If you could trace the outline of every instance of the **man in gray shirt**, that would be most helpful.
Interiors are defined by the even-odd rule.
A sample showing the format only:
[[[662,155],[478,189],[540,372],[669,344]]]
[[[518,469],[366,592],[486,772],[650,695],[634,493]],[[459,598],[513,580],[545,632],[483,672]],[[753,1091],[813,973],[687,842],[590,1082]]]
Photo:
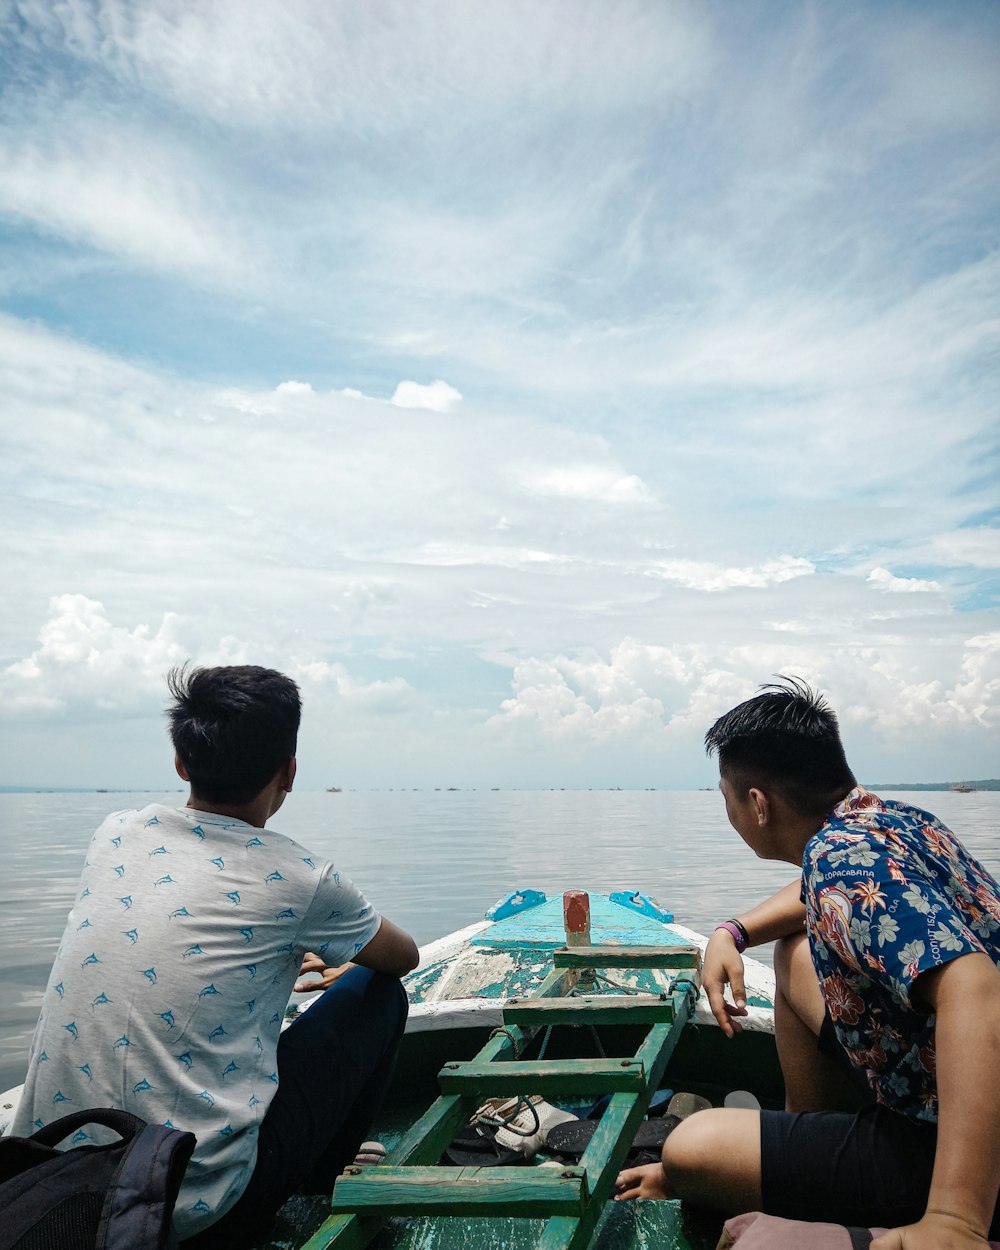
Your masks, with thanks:
[[[50,976],[34,1038],[25,1090],[11,1131],[26,1135],[74,1109],[111,1106],[196,1134],[198,1142],[175,1208],[175,1224],[186,1245],[219,1249],[259,1237],[262,1225],[293,1191],[329,1191],[338,1172],[352,1159],[382,1100],[406,1017],[406,997],[398,978],[417,965],[414,940],[375,910],[355,885],[330,863],[265,827],[293,786],[300,703],[296,684],[281,673],[253,666],[173,671],[169,717],[178,773],[192,789],[183,809],[156,804],[110,815],[92,838],[75,902]],[[283,1034],[283,1011],[298,975],[320,971],[325,993]],[[108,1139],[92,1129],[78,1133],[74,1142]]]

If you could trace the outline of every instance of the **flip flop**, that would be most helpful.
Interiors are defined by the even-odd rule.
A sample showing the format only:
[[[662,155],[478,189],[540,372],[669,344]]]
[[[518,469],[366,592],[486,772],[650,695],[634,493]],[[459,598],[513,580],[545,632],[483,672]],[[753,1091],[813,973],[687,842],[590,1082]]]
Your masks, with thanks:
[[[443,1153],[443,1161],[456,1166],[484,1167],[528,1165],[528,1159],[522,1151],[502,1147],[496,1143],[497,1128],[482,1124],[468,1124],[456,1137]]]
[[[734,1090],[725,1095],[723,1107],[756,1110],[761,1110],[761,1104],[754,1094],[745,1090]]]
[[[669,1115],[662,1117],[653,1117],[644,1121],[638,1126],[626,1159],[627,1166],[635,1166],[640,1163],[658,1161],[664,1144],[671,1131],[681,1122],[679,1116]],[[576,1161],[581,1157],[590,1143],[598,1127],[598,1120],[579,1120],[574,1123],[566,1123],[555,1126],[548,1135],[547,1150],[569,1161]]]
[[[679,1092],[672,1097],[667,1109],[668,1114],[684,1119],[696,1112],[712,1108],[712,1104],[708,1099],[696,1094],[688,1092]]]

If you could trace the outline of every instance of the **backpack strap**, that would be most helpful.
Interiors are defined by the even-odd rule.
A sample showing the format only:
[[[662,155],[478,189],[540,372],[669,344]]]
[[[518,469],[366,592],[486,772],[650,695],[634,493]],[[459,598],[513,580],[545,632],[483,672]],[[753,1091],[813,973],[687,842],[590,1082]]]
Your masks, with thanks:
[[[95,1241],[95,1250],[134,1250],[138,1247],[161,1250],[177,1244],[172,1227],[172,1214],[185,1171],[196,1144],[195,1134],[159,1125],[145,1124],[127,1147],[107,1192]]]
[[[869,1229],[854,1227],[848,1227],[847,1231],[850,1237],[851,1250],[869,1250],[873,1240],[872,1234]]]
[[[88,1124],[99,1124],[117,1132],[125,1141],[134,1138],[145,1126],[145,1121],[127,1112],[111,1108],[100,1108],[80,1111],[69,1114],[45,1126],[32,1135],[31,1140],[41,1145],[53,1147],[74,1131]]]

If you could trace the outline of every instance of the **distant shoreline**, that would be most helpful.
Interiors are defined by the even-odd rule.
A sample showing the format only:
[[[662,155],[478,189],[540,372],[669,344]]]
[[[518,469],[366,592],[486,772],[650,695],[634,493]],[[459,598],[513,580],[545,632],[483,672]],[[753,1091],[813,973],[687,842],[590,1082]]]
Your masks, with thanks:
[[[429,786],[421,787],[345,787],[343,791],[369,793],[500,792],[521,793],[530,792],[545,793],[562,791],[569,792],[617,792],[640,793],[661,790],[665,792],[692,792],[716,789],[713,787],[623,787],[617,786],[595,787],[447,787]],[[0,794],[106,794],[110,795],[186,793],[181,789],[146,787],[140,788],[0,785]],[[863,783],[866,789],[879,793],[908,791],[913,792],[957,792],[955,786],[969,786],[970,792],[983,791],[1000,791],[1000,779],[984,779],[957,782],[907,783]],[[323,793],[318,790],[309,793]]]

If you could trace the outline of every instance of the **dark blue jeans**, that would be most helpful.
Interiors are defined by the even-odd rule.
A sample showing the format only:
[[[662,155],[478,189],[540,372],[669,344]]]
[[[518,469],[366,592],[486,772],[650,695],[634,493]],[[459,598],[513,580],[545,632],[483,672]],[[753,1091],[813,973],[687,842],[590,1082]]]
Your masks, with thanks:
[[[181,1243],[184,1250],[229,1250],[258,1242],[283,1202],[294,1193],[330,1193],[336,1177],[353,1159],[379,1111],[390,1079],[407,1015],[407,997],[398,979],[358,967],[341,977],[280,1036],[277,1051],[278,1089],[260,1126],[256,1167],[241,1198],[220,1220],[203,1232]]]

